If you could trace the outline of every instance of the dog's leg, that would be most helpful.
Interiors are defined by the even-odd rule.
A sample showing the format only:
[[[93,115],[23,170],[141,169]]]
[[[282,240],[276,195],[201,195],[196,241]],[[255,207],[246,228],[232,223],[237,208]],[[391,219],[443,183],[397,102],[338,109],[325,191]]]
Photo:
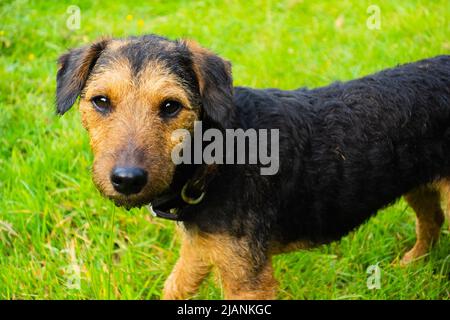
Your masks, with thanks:
[[[448,222],[448,227],[450,231],[450,178],[446,178],[439,181],[438,185],[441,195],[441,196],[444,201],[445,206],[444,211],[444,213],[446,217]]]
[[[429,187],[422,187],[406,195],[405,198],[416,214],[416,233],[417,239],[413,248],[405,254],[401,262],[403,265],[411,262],[427,253],[433,243],[438,239],[441,227],[444,220],[444,215],[440,203],[440,194],[435,188]]]
[[[210,243],[211,260],[217,272],[218,277],[222,283],[224,291],[225,299],[275,299],[278,284],[274,277],[271,258],[269,255],[262,254],[258,257],[254,256],[248,243],[244,238],[236,239],[231,237],[221,236],[216,238]]]
[[[237,265],[231,266],[221,265],[218,268],[219,276],[223,284],[225,299],[234,300],[271,300],[276,298],[276,293],[278,284],[274,277],[272,265],[271,261],[267,261],[259,270],[250,269],[249,266],[243,267],[242,262],[238,262]]]
[[[163,299],[185,299],[196,293],[201,282],[210,271],[210,266],[214,266],[223,285],[226,299],[275,299],[277,283],[274,277],[270,257],[255,258],[251,251],[248,241],[220,234],[209,234],[193,231],[184,233],[180,257],[174,269],[164,285]]]
[[[166,280],[163,291],[163,299],[168,299],[172,300],[177,299],[186,299],[196,294],[201,283],[210,271],[210,262],[204,254],[203,248],[204,244],[196,232],[192,232],[182,231],[182,241],[180,253],[180,256],[168,279]]]

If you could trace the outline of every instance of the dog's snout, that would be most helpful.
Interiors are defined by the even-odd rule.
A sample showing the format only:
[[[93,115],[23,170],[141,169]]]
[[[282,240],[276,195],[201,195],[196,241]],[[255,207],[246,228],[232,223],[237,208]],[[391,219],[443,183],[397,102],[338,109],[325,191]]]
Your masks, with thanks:
[[[117,192],[127,195],[139,193],[143,189],[147,182],[148,176],[147,172],[141,168],[133,167],[117,167],[113,169],[110,177],[112,185]]]

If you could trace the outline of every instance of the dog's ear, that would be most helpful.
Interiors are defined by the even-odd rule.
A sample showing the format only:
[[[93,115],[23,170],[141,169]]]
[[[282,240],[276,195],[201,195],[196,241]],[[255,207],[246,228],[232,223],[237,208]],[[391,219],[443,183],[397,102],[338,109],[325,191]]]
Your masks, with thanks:
[[[193,69],[197,77],[203,110],[205,116],[223,128],[232,128],[235,122],[235,114],[233,104],[233,87],[231,71],[231,63],[223,59],[199,45],[195,42],[190,40],[182,40],[192,54]]]
[[[72,107],[85,85],[89,75],[96,63],[103,50],[105,49],[109,40],[105,39],[84,47],[73,49],[59,57],[58,61],[59,67],[57,74],[56,103],[57,111],[58,114],[63,114]]]

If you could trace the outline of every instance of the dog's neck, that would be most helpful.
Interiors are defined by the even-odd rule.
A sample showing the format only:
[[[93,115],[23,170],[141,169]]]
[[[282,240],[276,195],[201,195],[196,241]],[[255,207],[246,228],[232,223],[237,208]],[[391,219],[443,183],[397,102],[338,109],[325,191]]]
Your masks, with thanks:
[[[169,191],[155,198],[149,206],[150,212],[155,216],[166,219],[179,221],[183,221],[183,211],[186,207],[198,204],[202,201],[207,192],[207,188],[210,182],[212,181],[218,170],[218,165],[213,164],[211,165],[203,164],[196,166],[190,166],[179,169]]]

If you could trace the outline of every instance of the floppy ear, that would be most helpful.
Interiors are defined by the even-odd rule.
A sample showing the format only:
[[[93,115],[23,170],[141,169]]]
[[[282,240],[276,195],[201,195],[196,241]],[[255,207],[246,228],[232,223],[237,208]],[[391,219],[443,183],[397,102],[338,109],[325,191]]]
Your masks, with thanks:
[[[56,105],[58,114],[63,114],[72,107],[84,87],[89,75],[101,53],[106,47],[109,40],[101,40],[91,45],[79,48],[73,49],[59,57],[58,61],[59,67],[57,74]]]
[[[235,124],[235,115],[233,103],[233,88],[231,70],[231,63],[221,58],[208,50],[203,48],[193,41],[187,40],[182,41],[188,48],[192,55],[193,65],[193,69],[197,77],[204,115],[211,120],[223,128],[232,128]]]

